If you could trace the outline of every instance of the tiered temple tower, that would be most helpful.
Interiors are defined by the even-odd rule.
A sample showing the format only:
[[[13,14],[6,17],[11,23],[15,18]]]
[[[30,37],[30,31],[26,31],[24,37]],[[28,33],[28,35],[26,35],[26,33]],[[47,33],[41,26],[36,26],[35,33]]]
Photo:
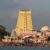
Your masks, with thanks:
[[[18,18],[17,23],[15,30],[16,33],[19,34],[22,32],[22,33],[29,32],[33,30],[32,20],[32,16],[30,15],[32,15],[31,10],[19,10]]]

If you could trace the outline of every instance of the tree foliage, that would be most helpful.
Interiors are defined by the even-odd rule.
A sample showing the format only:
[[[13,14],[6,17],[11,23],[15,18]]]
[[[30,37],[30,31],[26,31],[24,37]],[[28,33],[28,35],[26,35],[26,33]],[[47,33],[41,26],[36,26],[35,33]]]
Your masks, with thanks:
[[[10,33],[6,31],[6,28],[4,26],[0,25],[0,41],[5,37],[3,36],[8,36],[6,35],[10,36]]]

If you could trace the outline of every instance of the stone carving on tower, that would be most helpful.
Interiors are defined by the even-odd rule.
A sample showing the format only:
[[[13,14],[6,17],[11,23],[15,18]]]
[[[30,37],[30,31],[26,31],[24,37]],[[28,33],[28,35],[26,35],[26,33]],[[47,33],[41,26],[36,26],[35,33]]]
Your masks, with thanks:
[[[28,32],[33,30],[32,20],[32,16],[30,15],[32,15],[31,10],[19,10],[18,18],[17,23],[15,30],[17,34],[20,34],[22,32],[23,33]]]

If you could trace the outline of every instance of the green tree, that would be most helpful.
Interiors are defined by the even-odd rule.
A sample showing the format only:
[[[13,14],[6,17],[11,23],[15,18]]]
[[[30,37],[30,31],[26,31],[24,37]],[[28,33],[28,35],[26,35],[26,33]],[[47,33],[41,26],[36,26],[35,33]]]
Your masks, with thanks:
[[[6,31],[6,28],[4,26],[0,25],[0,41],[5,37],[3,36],[8,36],[6,35],[10,36],[10,33]]]

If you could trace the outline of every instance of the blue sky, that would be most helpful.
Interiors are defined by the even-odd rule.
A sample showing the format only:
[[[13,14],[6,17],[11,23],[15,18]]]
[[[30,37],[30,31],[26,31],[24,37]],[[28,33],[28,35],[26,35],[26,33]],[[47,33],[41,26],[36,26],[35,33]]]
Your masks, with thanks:
[[[9,31],[10,31],[14,28],[15,28],[17,22],[18,10],[21,9],[25,9],[23,8],[27,9],[31,9],[32,10],[32,14],[33,26],[35,29],[39,29],[44,25],[48,25],[50,28],[50,0],[0,0],[0,25],[2,25],[6,27],[8,32]]]

